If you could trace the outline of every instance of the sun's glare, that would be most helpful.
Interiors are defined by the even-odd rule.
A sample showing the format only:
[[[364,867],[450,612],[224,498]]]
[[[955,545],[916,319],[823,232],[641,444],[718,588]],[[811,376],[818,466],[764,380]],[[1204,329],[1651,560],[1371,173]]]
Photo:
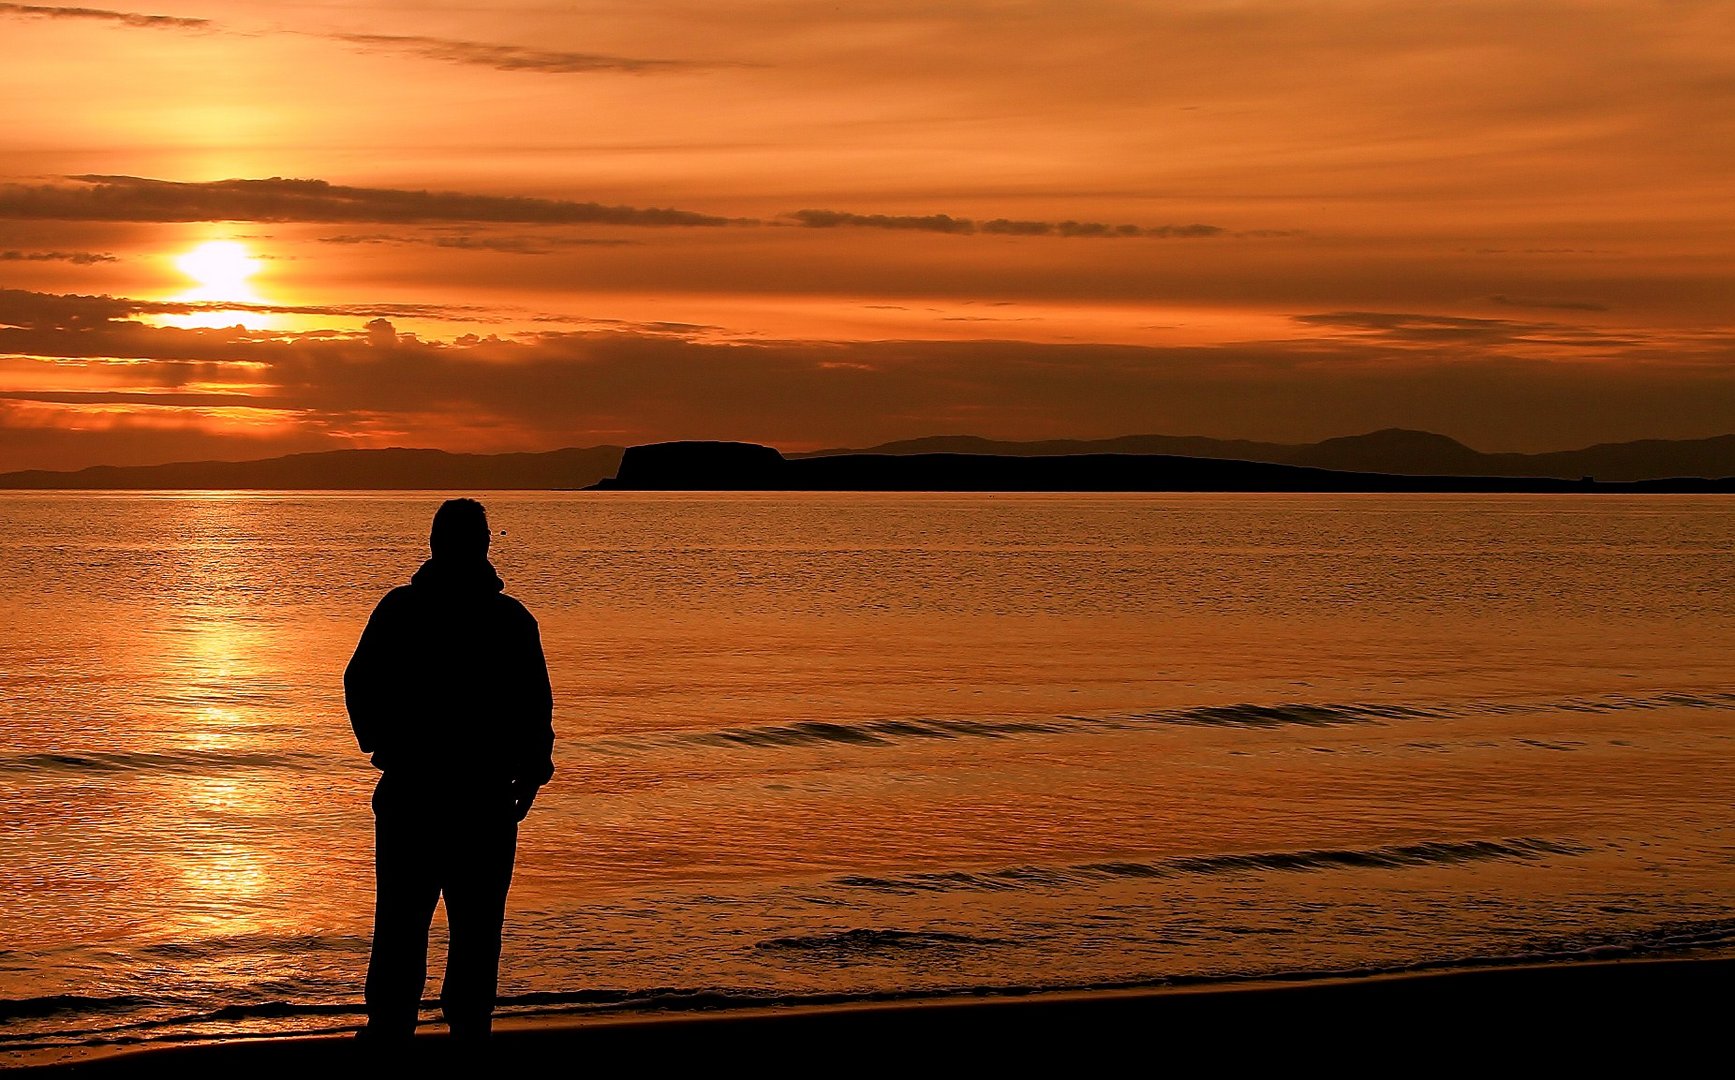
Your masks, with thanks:
[[[198,284],[199,299],[244,301],[252,299],[253,291],[247,280],[259,271],[261,263],[251,256],[244,244],[230,240],[216,240],[203,243],[175,259],[177,268]]]
[[[165,298],[172,302],[190,305],[190,310],[152,316],[149,320],[159,325],[191,329],[225,328],[239,326],[257,330],[271,328],[277,321],[277,317],[256,307],[267,303],[250,280],[264,268],[264,262],[244,243],[231,239],[214,239],[201,242],[171,259],[173,266],[193,283],[193,287]]]

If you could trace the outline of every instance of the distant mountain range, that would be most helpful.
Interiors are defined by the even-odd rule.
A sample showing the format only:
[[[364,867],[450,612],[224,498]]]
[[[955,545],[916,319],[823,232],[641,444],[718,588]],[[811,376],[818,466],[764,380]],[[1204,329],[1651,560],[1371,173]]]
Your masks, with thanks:
[[[0,489],[243,490],[357,490],[380,489],[421,490],[476,490],[584,488],[616,474],[625,448],[614,446],[564,449],[541,453],[457,454],[427,449],[350,450],[308,453],[244,462],[205,461],[131,467],[99,466],[72,472],[30,471],[0,474]]]
[[[1394,428],[1307,444],[1287,444],[1181,436],[1140,435],[1098,440],[998,441],[969,436],[941,436],[887,443],[867,448],[789,454],[790,459],[848,454],[902,455],[942,453],[1017,456],[1068,456],[1082,454],[1154,454],[1273,463],[1323,469],[1410,475],[1536,477],[1622,481],[1684,477],[1735,477],[1735,434],[1695,440],[1649,440],[1595,445],[1584,449],[1534,454],[1479,452],[1448,437],[1427,432]]]
[[[1336,471],[1421,476],[1525,477],[1627,481],[1689,477],[1722,478],[1735,476],[1735,434],[1696,440],[1645,440],[1539,454],[1481,453],[1445,436],[1419,431],[1390,429],[1309,444],[1287,444],[1181,436],[1141,435],[1099,440],[999,441],[970,436],[941,436],[887,443],[857,450],[836,449],[785,455],[790,461],[843,456],[987,455],[1018,458],[1093,455],[1153,455],[1275,464]],[[0,489],[234,489],[435,490],[572,489],[588,487],[617,475],[625,449],[616,445],[532,453],[458,454],[422,449],[349,450],[298,454],[246,462],[207,461],[131,467],[101,466],[70,472],[36,470],[0,474]]]

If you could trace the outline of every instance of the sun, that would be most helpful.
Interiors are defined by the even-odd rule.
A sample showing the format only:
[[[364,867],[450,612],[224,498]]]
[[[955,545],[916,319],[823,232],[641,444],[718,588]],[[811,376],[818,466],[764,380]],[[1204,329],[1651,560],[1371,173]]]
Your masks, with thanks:
[[[230,240],[216,240],[203,243],[175,259],[176,267],[199,285],[195,298],[202,300],[249,301],[255,296],[247,280],[261,269],[260,261],[250,255],[244,244]]]
[[[249,280],[265,268],[263,260],[253,254],[247,244],[231,239],[215,239],[202,242],[178,255],[169,256],[173,265],[192,282],[194,287],[164,298],[171,304],[185,306],[185,310],[164,312],[150,317],[156,324],[187,329],[220,329],[241,326],[251,330],[273,329],[278,319],[274,314],[259,309],[269,304]]]

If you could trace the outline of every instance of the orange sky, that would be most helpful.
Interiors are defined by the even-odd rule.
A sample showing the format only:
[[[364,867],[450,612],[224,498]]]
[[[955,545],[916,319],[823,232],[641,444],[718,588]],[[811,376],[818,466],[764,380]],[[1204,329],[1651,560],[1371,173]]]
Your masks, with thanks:
[[[0,4],[0,102],[0,471],[394,444],[495,451],[698,436],[751,439],[794,449],[963,432],[1008,438],[1170,433],[1301,441],[1395,425],[1439,430],[1483,449],[1547,449],[1642,437],[1695,437],[1735,431],[1735,2],[1688,0],[989,2],[273,3],[168,1],[134,9]]]

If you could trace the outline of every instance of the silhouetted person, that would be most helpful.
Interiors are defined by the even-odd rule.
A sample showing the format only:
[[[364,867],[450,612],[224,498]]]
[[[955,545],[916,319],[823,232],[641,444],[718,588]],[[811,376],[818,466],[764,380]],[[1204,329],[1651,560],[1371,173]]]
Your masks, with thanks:
[[[520,602],[508,596],[488,557],[490,531],[483,506],[472,499],[446,501],[434,516],[430,538],[431,555],[408,584],[389,591],[373,612],[345,673],[346,704],[359,744],[382,774],[372,798],[376,819],[376,901],[374,935],[365,991],[368,1040],[386,1043],[413,1036],[426,975],[428,936],[435,905],[444,894],[451,942],[440,1003],[454,1037],[480,1041],[491,1028],[506,899],[514,862],[517,826],[552,773],[552,694],[536,621]]]

